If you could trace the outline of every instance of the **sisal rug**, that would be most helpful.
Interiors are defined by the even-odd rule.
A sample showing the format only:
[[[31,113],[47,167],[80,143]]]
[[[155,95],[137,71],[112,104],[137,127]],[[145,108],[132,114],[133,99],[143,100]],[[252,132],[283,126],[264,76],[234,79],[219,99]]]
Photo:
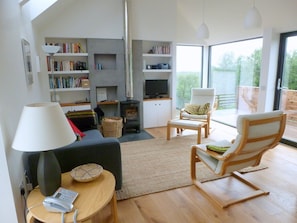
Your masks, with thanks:
[[[122,189],[116,192],[117,198],[119,200],[135,197],[147,194],[159,192],[171,189],[187,186],[192,184],[190,176],[190,157],[191,145],[195,144],[196,140],[196,135],[191,135],[189,136],[177,136],[168,141],[165,139],[151,139],[139,141],[121,143],[123,176],[123,184]],[[211,172],[203,163],[197,163],[197,176],[200,181],[206,181],[219,178]],[[263,169],[262,166],[245,170],[244,172],[248,172]],[[203,144],[211,141],[203,138]]]

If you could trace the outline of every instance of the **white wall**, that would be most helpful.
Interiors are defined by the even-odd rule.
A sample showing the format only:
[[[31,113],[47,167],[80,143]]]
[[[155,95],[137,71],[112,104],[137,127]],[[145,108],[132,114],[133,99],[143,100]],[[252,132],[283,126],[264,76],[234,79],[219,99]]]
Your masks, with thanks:
[[[36,74],[35,59],[35,46],[31,25],[25,5],[23,9],[19,8],[18,0],[2,0],[0,3],[0,40],[1,55],[0,66],[0,130],[0,159],[1,179],[0,194],[1,200],[0,217],[3,221],[12,223],[20,222],[24,222],[23,217],[23,201],[20,196],[19,185],[22,179],[23,171],[20,152],[11,149],[11,145],[14,135],[20,114],[24,104],[41,100],[40,95],[39,79]],[[21,41],[24,37],[31,45],[34,79],[33,85],[27,86],[25,78]]]
[[[286,32],[294,30],[297,30],[297,16],[296,12],[297,8],[297,2],[294,0],[256,0],[255,5],[259,11],[262,17],[262,28],[252,29],[245,29],[243,25],[244,18],[253,1],[249,0],[226,0],[222,1],[214,0],[205,0],[205,22],[208,26],[210,34],[210,38],[205,43],[196,39],[196,32],[199,26],[202,22],[202,0],[176,0],[178,8],[177,17],[177,31],[176,42],[181,43],[202,43],[208,45],[234,41],[256,37],[263,35],[263,30],[272,28],[277,33]]]

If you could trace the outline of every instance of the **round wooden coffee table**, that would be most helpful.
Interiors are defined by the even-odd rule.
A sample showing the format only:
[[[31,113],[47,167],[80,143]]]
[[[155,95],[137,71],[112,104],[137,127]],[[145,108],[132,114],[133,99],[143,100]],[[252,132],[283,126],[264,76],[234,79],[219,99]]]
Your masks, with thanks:
[[[108,171],[104,170],[102,174],[96,179],[90,182],[77,182],[71,177],[70,172],[64,173],[62,175],[62,187],[68,189],[78,192],[79,194],[74,203],[74,207],[72,212],[65,213],[64,217],[65,223],[69,222],[73,222],[74,209],[78,209],[77,222],[84,222],[91,219],[95,215],[101,210],[109,203],[111,203],[111,208],[115,223],[119,222],[118,221],[117,210],[117,202],[115,192],[115,179],[113,175]],[[27,215],[27,223],[33,223],[35,218],[36,219],[42,222],[61,222],[61,213],[49,212],[45,209],[42,203],[45,197],[41,193],[38,187],[31,191],[27,199],[27,205],[29,211]]]

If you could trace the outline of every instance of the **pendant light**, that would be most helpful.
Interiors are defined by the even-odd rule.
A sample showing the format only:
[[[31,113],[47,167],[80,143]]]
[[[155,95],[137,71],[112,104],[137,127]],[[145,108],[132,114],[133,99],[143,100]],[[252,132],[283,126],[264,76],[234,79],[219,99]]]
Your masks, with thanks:
[[[199,27],[197,31],[197,35],[198,39],[208,39],[209,37],[209,30],[207,25],[205,24],[204,19],[204,12],[205,4],[205,0],[203,0],[202,15],[202,23]]]
[[[256,28],[261,27],[262,21],[261,15],[260,14],[258,10],[255,6],[255,0],[253,0],[253,5],[248,11],[245,18],[244,23],[245,28]]]

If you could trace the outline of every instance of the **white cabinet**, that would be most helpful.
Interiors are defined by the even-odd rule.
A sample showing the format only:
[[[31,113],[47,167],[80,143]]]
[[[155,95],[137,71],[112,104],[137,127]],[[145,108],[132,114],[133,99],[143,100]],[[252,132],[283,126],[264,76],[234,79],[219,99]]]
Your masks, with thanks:
[[[148,128],[166,126],[168,121],[171,119],[171,99],[158,99],[154,100],[144,100],[143,103],[143,126],[144,128]]]

